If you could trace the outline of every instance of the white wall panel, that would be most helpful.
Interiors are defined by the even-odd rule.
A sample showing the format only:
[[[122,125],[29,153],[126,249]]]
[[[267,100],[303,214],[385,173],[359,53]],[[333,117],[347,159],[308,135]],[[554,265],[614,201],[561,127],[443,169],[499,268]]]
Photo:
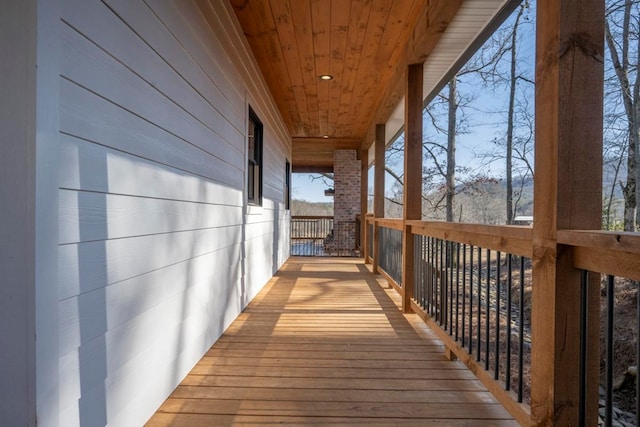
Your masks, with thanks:
[[[59,209],[60,221],[59,238],[61,244],[113,239],[138,236],[225,227],[241,225],[242,211],[240,207],[152,198],[147,198],[79,191],[61,190],[59,197]]]
[[[241,240],[241,226],[218,228],[164,234],[62,245],[59,248],[59,296],[61,300],[158,269],[168,265],[177,263],[227,247]]]
[[[237,168],[243,168],[244,162],[243,149],[244,139],[241,133],[226,123],[219,123],[215,129],[233,129],[228,134],[221,136],[205,125],[157,88],[134,73],[125,65],[89,41],[84,36],[68,26],[62,26],[62,74],[63,78],[130,112],[142,119],[166,131]]]
[[[56,24],[59,44],[57,83],[59,110],[57,156],[57,324],[53,332],[57,335],[59,364],[59,417],[49,425],[143,425],[184,376],[289,256],[289,212],[284,211],[284,163],[291,158],[290,138],[228,4],[177,1],[107,0],[58,0],[61,12]],[[245,208],[246,123],[249,104],[264,123],[263,206]],[[51,326],[39,328],[51,332]]]
[[[147,159],[66,135],[61,135],[59,147],[59,159],[58,180],[60,188],[137,196],[235,206],[243,206],[243,194],[241,189],[235,189],[192,173],[188,173],[175,166],[183,158],[182,151],[178,151],[175,156],[171,155],[174,165],[168,166],[161,162]],[[189,167],[193,170],[202,164],[204,171],[214,177],[217,169],[211,170],[206,158],[198,157],[198,161],[181,163],[184,168]],[[152,158],[165,158],[159,153],[167,153],[156,146],[156,150],[149,153]],[[105,174],[81,173],[85,170],[91,171],[99,168],[107,169]],[[138,134],[138,146],[141,138]]]

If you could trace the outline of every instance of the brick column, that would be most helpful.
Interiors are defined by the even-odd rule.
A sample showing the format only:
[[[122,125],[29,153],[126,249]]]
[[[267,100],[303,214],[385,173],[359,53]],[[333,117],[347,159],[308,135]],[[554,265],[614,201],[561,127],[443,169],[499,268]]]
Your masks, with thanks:
[[[335,150],[334,155],[334,239],[338,250],[351,250],[355,248],[355,224],[356,214],[360,213],[361,193],[361,162],[357,158],[357,154],[355,150]]]

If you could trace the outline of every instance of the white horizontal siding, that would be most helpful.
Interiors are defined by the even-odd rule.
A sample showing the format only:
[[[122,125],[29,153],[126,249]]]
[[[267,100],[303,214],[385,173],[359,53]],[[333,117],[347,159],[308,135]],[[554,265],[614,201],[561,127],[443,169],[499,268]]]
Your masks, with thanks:
[[[156,161],[150,160],[87,141],[61,134],[59,148],[60,166],[58,170],[59,188],[148,197],[235,206],[242,206],[243,200],[242,192],[211,180],[216,174],[209,170],[205,156],[187,157],[184,150],[169,152],[165,150],[161,140],[156,140],[156,150],[149,150],[148,155]],[[198,170],[202,164],[203,173],[209,173],[211,178],[194,173],[187,173],[185,169]],[[86,173],[81,175],[82,170],[96,171],[99,167],[107,170],[104,174]],[[135,136],[138,148],[146,139],[139,134]],[[153,138],[148,137],[149,144],[154,142]],[[178,169],[177,164],[183,167]],[[174,165],[169,167],[166,163]]]
[[[163,130],[238,169],[243,171],[244,161],[243,149],[244,145],[243,135],[235,130],[228,135],[229,139],[225,139],[182,108],[152,85],[133,73],[123,64],[100,49],[68,26],[63,26],[62,35],[63,39],[61,68],[63,78],[109,102],[135,115],[136,119],[146,121]],[[73,98],[68,101],[73,104],[78,103]],[[225,129],[224,125],[218,128]]]
[[[156,270],[169,265],[177,263],[227,247],[241,240],[241,226],[229,227],[171,233],[65,245],[59,246],[59,296],[61,300]]]
[[[42,425],[142,425],[204,353],[289,256],[289,212],[284,210],[285,161],[290,158],[290,139],[228,4],[177,1],[108,0],[55,0],[59,3],[57,77],[59,114],[57,142],[57,325],[39,325],[39,333],[57,335],[59,376],[58,420],[40,420]],[[245,197],[247,105],[257,112],[264,125],[263,206],[246,208]]]

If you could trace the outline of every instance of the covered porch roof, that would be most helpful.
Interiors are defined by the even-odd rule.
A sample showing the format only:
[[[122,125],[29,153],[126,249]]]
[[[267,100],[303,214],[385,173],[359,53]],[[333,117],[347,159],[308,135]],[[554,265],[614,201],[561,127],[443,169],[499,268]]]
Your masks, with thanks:
[[[475,49],[508,15],[520,1],[514,0],[451,1],[407,0],[371,1],[367,0],[300,1],[296,0],[231,0],[235,12],[292,138],[293,172],[328,172],[333,168],[333,151],[337,149],[367,150],[375,140],[375,124],[386,123],[386,142],[390,141],[402,128],[404,121],[404,96],[407,64],[425,63],[423,99],[427,100],[441,88],[458,66],[462,65]]]

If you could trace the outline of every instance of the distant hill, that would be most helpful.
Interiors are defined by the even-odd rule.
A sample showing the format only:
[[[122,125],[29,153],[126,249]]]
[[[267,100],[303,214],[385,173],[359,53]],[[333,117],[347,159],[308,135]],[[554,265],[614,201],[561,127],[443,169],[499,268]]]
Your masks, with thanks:
[[[291,212],[292,216],[333,216],[333,202],[309,202],[311,201],[293,199],[291,202]]]

